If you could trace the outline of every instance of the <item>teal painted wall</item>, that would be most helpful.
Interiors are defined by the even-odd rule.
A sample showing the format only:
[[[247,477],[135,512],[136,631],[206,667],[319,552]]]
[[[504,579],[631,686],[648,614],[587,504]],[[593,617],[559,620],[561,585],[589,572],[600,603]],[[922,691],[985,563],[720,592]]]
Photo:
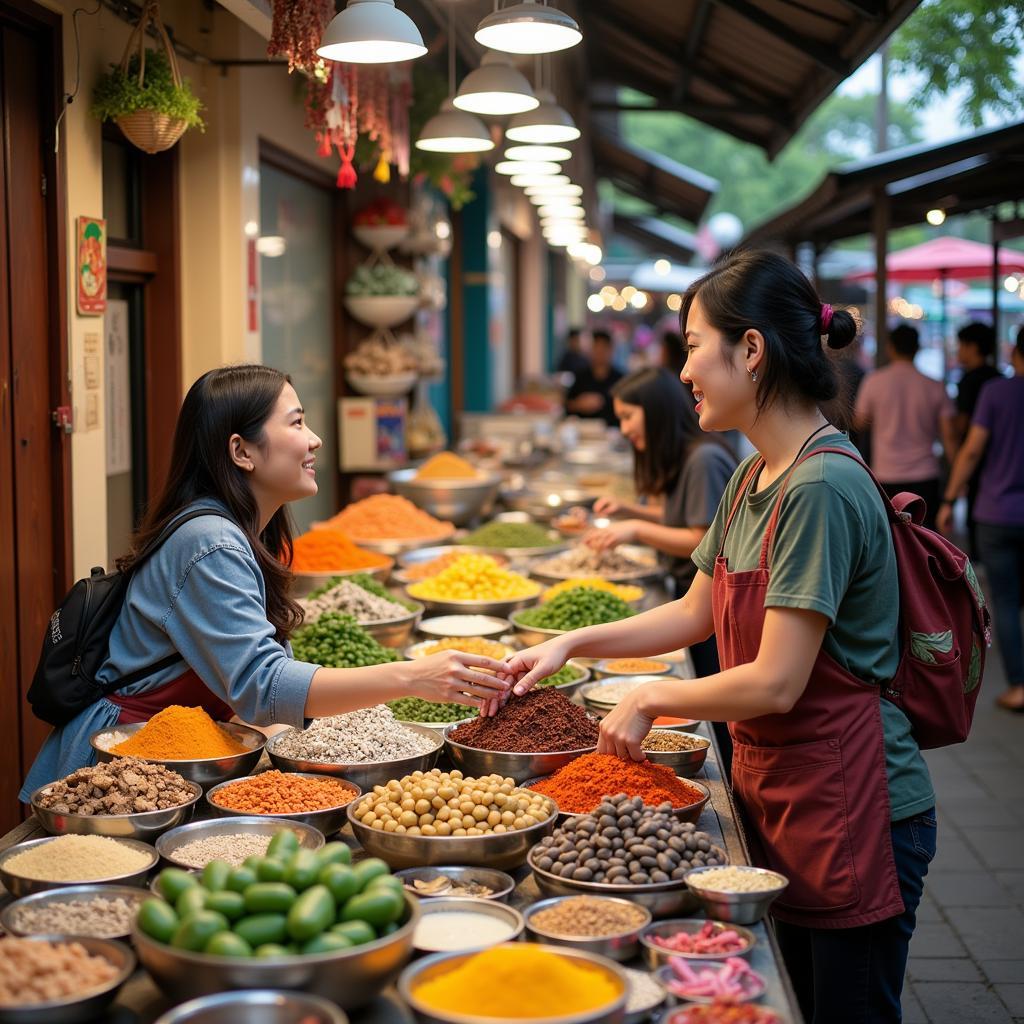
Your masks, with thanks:
[[[486,412],[492,409],[491,354],[489,342],[489,307],[488,284],[489,259],[487,241],[490,218],[491,193],[488,168],[481,166],[475,173],[472,186],[476,198],[462,209],[462,266],[464,286],[464,383],[463,408],[469,412]]]

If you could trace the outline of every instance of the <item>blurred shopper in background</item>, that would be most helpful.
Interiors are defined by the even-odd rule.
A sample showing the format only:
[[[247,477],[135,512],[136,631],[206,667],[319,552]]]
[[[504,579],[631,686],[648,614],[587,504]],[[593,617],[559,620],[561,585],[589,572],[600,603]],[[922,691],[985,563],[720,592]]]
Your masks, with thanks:
[[[990,325],[980,322],[971,322],[958,331],[958,361],[963,370],[957,391],[955,428],[958,445],[963,443],[967,436],[983,385],[1001,374],[994,364],[996,357],[996,333]],[[967,490],[967,524],[970,555],[980,561],[975,529],[974,506],[976,501],[980,476],[984,461],[984,454],[980,463],[971,477]]]
[[[578,327],[571,327],[567,333],[564,351],[555,369],[556,374],[572,374],[574,378],[589,369],[590,365],[589,359],[583,350],[584,337],[582,329]]]
[[[952,504],[965,493],[979,465],[977,497],[974,508],[978,545],[985,568],[993,607],[996,636],[1009,687],[996,701],[1002,708],[1024,713],[1024,635],[1021,624],[1022,579],[1024,575],[1024,328],[1020,328],[1012,355],[1014,377],[989,380],[981,389],[967,437],[955,460],[938,518],[938,527],[946,534],[952,529]]]
[[[678,378],[685,363],[686,355],[682,335],[676,330],[665,330],[661,337],[661,365],[670,372],[673,376]]]
[[[566,410],[568,414],[586,418],[600,418],[613,427],[617,421],[612,403],[611,392],[623,375],[614,365],[614,342],[608,330],[593,330],[592,337],[590,364],[577,375],[566,396]]]
[[[891,331],[888,342],[889,364],[867,375],[858,391],[853,424],[859,430],[871,429],[871,467],[891,497],[904,490],[919,495],[927,504],[925,524],[933,529],[940,498],[940,466],[934,448],[940,438],[950,462],[955,452],[954,407],[942,383],[926,376],[913,365],[919,346],[919,336],[915,328],[902,323]]]

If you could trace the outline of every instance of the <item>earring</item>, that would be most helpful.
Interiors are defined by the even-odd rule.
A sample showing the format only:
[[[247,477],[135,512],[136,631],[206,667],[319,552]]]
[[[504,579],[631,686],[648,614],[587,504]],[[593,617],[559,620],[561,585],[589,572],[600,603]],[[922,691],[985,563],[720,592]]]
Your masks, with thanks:
[[[749,372],[751,381],[756,384],[758,380],[757,372],[752,368]]]

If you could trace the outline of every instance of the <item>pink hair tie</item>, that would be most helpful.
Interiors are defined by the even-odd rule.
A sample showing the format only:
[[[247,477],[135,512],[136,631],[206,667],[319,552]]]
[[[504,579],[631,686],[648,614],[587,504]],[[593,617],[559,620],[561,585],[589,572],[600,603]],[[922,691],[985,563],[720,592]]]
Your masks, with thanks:
[[[823,303],[821,307],[820,318],[822,330],[822,334],[828,334],[830,329],[834,311],[832,306],[827,303]]]

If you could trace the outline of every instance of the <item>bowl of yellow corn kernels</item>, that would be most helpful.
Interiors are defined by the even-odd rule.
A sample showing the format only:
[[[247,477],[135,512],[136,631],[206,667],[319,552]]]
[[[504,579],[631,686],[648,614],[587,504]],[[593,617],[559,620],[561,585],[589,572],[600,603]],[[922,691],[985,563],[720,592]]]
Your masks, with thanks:
[[[435,612],[485,614],[505,617],[512,612],[532,605],[541,594],[542,585],[533,580],[501,565],[489,555],[478,553],[469,553],[453,562],[436,575],[407,585],[405,590],[409,596]]]

